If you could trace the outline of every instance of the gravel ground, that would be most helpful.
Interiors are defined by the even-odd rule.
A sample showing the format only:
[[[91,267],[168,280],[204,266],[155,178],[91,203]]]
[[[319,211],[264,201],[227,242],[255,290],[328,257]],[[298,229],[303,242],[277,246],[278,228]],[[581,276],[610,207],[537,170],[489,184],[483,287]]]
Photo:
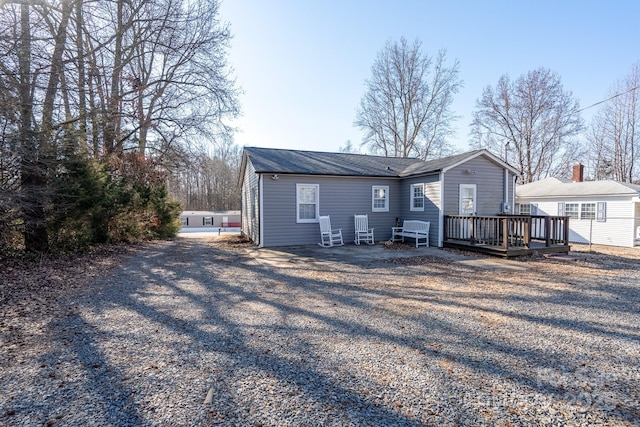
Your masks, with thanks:
[[[288,250],[277,262],[265,262],[251,246],[228,239],[176,239],[67,263],[62,271],[51,273],[42,262],[27,274],[15,267],[3,269],[0,325],[0,424],[9,426],[62,425],[128,426],[151,425],[343,426],[576,425],[640,426],[640,248],[572,252],[570,257],[536,257],[482,266],[467,254],[435,250],[398,250],[404,257],[337,259]]]

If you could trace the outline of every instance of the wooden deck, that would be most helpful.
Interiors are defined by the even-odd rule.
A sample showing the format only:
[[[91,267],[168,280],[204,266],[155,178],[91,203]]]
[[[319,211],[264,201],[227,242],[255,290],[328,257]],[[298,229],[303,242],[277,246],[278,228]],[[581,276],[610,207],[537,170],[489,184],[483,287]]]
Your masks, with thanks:
[[[569,240],[569,218],[565,216],[524,216],[520,215],[480,216],[452,216],[444,216],[444,235],[443,246],[447,247],[467,250],[505,257],[512,257],[526,255],[534,253],[568,253],[570,249]]]

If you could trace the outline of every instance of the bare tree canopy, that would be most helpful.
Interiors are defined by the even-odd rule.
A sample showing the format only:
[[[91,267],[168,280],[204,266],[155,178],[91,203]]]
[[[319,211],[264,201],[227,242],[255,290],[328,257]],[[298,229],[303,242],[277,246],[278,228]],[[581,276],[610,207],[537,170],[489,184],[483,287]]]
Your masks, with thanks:
[[[340,145],[337,152],[344,153],[359,154],[359,151],[357,147],[353,144],[351,140],[347,140],[344,145]]]
[[[185,210],[239,210],[241,203],[241,194],[238,184],[238,177],[240,172],[242,156],[242,149],[236,145],[228,145],[223,147],[215,147],[207,152],[203,150],[193,153],[186,153],[175,160],[179,161],[179,167],[174,168],[168,179],[169,188],[173,196],[184,206]]]
[[[58,205],[74,199],[64,192],[92,173],[93,162],[103,162],[110,168],[109,159],[122,158],[132,164],[168,171],[175,158],[203,141],[232,146],[230,127],[226,121],[238,114],[237,90],[225,58],[231,36],[228,25],[218,19],[219,0],[78,0],[18,1],[0,1],[0,197],[0,236],[4,230],[20,230],[27,250],[47,251],[50,232],[59,236],[60,212],[73,212],[72,207]],[[158,189],[158,198],[169,206],[165,194]],[[126,157],[125,152],[135,152],[135,156]]]
[[[507,75],[501,76],[496,87],[486,86],[481,97],[477,102],[472,125],[473,145],[478,148],[486,148],[497,153],[505,153],[505,159],[520,170],[522,183],[532,182],[550,175],[564,175],[574,161],[578,145],[574,138],[583,130],[583,121],[580,114],[578,101],[574,99],[572,93],[564,90],[559,75],[545,68],[540,68],[520,76],[513,83]]]
[[[628,75],[614,84],[611,89],[611,96],[600,108],[592,120],[588,136],[589,146],[595,179],[612,179],[624,182],[640,182],[640,63],[636,63],[632,68]]]
[[[446,62],[446,50],[440,50],[435,58],[421,51],[421,42],[417,40],[411,45],[402,37],[399,43],[387,42],[384,48],[379,52],[373,65],[371,78],[366,81],[366,92],[361,101],[354,124],[366,133],[361,145],[367,146],[371,153],[392,157],[416,157],[424,159],[441,156],[448,148],[446,139],[453,133],[451,124],[456,118],[449,109],[454,97],[463,83],[459,78],[459,64],[457,60],[448,66]]]

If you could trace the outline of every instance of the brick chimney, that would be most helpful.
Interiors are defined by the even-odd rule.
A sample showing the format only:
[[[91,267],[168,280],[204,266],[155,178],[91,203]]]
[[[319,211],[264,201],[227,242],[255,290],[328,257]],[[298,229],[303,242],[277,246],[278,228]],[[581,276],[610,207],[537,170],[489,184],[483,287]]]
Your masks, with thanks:
[[[583,182],[584,178],[584,167],[581,163],[577,163],[577,164],[573,166],[573,170],[572,181],[575,182]]]

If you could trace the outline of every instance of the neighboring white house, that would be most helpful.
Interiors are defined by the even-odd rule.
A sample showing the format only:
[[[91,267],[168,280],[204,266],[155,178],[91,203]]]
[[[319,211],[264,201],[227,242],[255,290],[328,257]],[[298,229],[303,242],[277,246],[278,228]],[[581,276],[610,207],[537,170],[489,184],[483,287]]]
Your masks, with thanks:
[[[183,226],[183,229],[201,229],[234,228],[240,228],[240,211],[235,211],[183,211],[180,215],[180,220]]]
[[[610,180],[598,181],[582,181],[582,165],[575,165],[574,170],[574,181],[552,177],[516,187],[516,213],[531,215],[569,215],[570,232],[569,241],[577,243],[588,243],[630,247],[640,245],[640,185],[629,184]]]

